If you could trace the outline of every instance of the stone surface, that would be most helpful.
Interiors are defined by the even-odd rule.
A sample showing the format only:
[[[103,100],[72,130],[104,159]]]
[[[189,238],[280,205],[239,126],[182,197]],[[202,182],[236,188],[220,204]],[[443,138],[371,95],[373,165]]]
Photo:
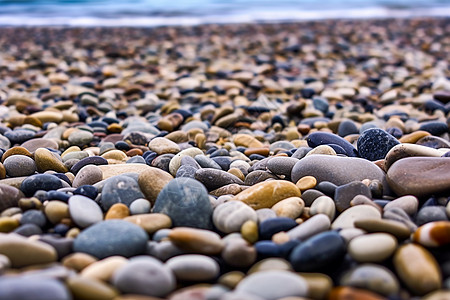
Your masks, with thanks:
[[[124,220],[135,224],[142,228],[150,235],[154,234],[158,230],[166,228],[172,228],[172,223],[171,218],[164,214],[154,213],[149,213],[147,214],[140,214],[124,218]]]
[[[68,171],[67,167],[64,164],[61,159],[57,154],[50,151],[44,148],[39,148],[35,151],[34,156],[37,171],[41,173],[50,170],[62,173],[64,173]]]
[[[21,184],[20,189],[25,195],[29,197],[34,195],[35,192],[39,190],[43,190],[47,191],[52,190],[56,190],[64,186],[61,181],[58,177],[52,175],[46,174],[37,174],[26,178]]]
[[[174,227],[184,226],[191,227],[208,229],[212,228],[212,215],[213,211],[206,188],[199,182],[193,179],[187,178],[177,178],[172,180],[162,189],[157,198],[152,212],[167,214],[172,219],[172,223]]]
[[[450,172],[446,172],[450,167],[450,158],[442,157],[438,158],[424,157],[411,157],[402,159],[393,164],[389,169],[386,177],[389,185],[396,194],[400,196],[405,195],[413,195],[417,197],[421,197],[436,193],[444,192],[450,190]]]
[[[117,203],[122,203],[128,206],[135,200],[144,197],[144,196],[140,189],[137,181],[132,178],[126,176],[122,176],[118,175],[108,179],[105,183],[102,190],[101,203],[103,210],[107,210],[113,205]]]
[[[287,181],[277,180],[262,182],[255,185],[247,189],[236,195],[232,200],[241,201],[245,203],[254,209],[267,208],[271,207],[280,201],[287,198],[292,197],[300,197],[301,194],[299,189],[292,183]]]
[[[69,198],[68,204],[69,212],[72,219],[79,227],[84,228],[88,227],[103,220],[103,214],[101,209],[97,203],[91,199],[87,197],[80,195],[76,195]]]
[[[115,255],[119,255],[129,257],[145,253],[148,237],[145,231],[135,224],[121,220],[106,220],[98,223],[81,232],[74,241],[74,251],[87,253],[100,259]]]
[[[336,204],[336,208],[338,212],[342,212],[350,207],[350,203],[353,198],[358,195],[362,195],[367,197],[371,200],[371,192],[368,186],[359,181],[354,181],[347,184],[337,187],[334,194],[334,200]]]
[[[431,222],[421,226],[416,230],[412,236],[413,241],[422,245],[426,247],[438,247],[444,245],[450,244],[450,221],[438,221],[436,222]]]
[[[359,137],[357,143],[357,147],[359,155],[363,158],[373,161],[385,158],[387,153],[395,146],[399,144],[399,141],[393,136],[387,132],[381,129],[377,128],[372,128],[364,131]]]
[[[76,188],[85,185],[92,185],[102,180],[103,178],[103,174],[101,170],[98,166],[92,165],[88,165],[84,167],[80,169],[80,170],[76,175],[73,181],[72,186]]]
[[[62,283],[56,279],[50,278],[27,278],[24,276],[17,276],[13,277],[5,277],[0,280],[0,299],[18,299],[29,300],[33,299],[38,300],[56,299],[65,300],[72,300],[72,295],[63,283]]]
[[[139,175],[138,183],[141,190],[145,196],[153,205],[156,201],[157,197],[161,191],[173,178],[168,172],[165,172],[159,168],[149,167]]]
[[[4,167],[6,170],[6,174],[11,177],[16,177],[33,175],[36,170],[36,165],[33,159],[27,156],[23,155],[13,155],[6,158],[3,163]]]

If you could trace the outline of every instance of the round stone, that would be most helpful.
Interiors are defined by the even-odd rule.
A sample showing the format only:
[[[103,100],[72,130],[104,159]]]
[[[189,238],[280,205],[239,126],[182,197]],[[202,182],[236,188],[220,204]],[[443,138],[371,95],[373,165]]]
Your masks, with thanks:
[[[3,164],[6,170],[7,175],[11,177],[16,177],[33,175],[36,170],[36,165],[33,159],[27,156],[23,155],[15,155],[7,157],[4,161]]]
[[[94,256],[100,259],[115,255],[119,255],[129,257],[145,253],[148,237],[147,233],[143,229],[136,225],[122,220],[106,220],[91,226],[79,234],[74,241],[73,248],[75,252],[83,252]]]
[[[384,159],[389,150],[400,143],[396,138],[385,131],[381,129],[377,128],[371,128],[364,131],[359,137],[357,143],[357,148],[360,156],[371,161],[379,160],[380,159]]]
[[[69,135],[68,140],[71,145],[75,145],[80,147],[84,146],[88,144],[92,141],[94,136],[93,135],[91,132],[84,130],[75,130]]]
[[[221,204],[214,209],[213,216],[213,222],[216,227],[221,231],[225,233],[238,232],[240,231],[243,224],[248,220],[257,221],[257,215],[254,209],[243,203],[239,201],[230,201],[225,203]]]
[[[129,207],[130,213],[131,215],[144,214],[149,213],[151,208],[151,202],[145,199],[137,199],[131,203]]]
[[[241,179],[230,173],[220,170],[209,168],[205,168],[203,169],[199,169],[195,171],[195,179],[199,181],[210,191],[214,190],[223,186],[230,184],[237,184],[242,185],[245,183]]]
[[[299,197],[290,197],[280,201],[273,206],[272,205],[272,210],[276,213],[278,217],[285,217],[289,218],[294,219],[298,218],[302,213],[305,206],[305,204],[303,200]]]
[[[95,165],[87,165],[80,169],[80,170],[76,175],[71,186],[77,188],[84,185],[92,185],[102,180],[103,178],[103,173],[99,167]]]
[[[215,255],[220,253],[224,247],[224,243],[218,234],[212,231],[201,229],[192,228],[186,227],[177,227],[170,231],[168,236],[170,240],[176,246],[183,250],[193,253],[198,253],[208,255]]]
[[[173,226],[176,227],[183,226],[208,229],[212,228],[212,215],[213,211],[206,188],[201,183],[196,180],[188,178],[175,178],[166,185],[164,187],[159,194],[154,205],[153,212],[167,214],[172,220]]]
[[[150,167],[144,171],[139,175],[138,182],[141,189],[146,198],[153,204],[155,203],[156,199],[161,191],[173,178],[169,173],[162,170],[154,167]]]
[[[29,197],[33,196],[36,191],[41,190],[48,191],[52,190],[56,190],[63,187],[61,180],[57,177],[49,174],[37,174],[29,177],[24,180],[21,184],[20,189],[25,195]]]
[[[146,214],[140,214],[124,218],[124,220],[135,224],[142,228],[150,235],[161,229],[168,228],[172,228],[172,222],[170,218],[165,214],[153,213]]]
[[[103,187],[100,202],[103,210],[107,211],[114,204],[118,203],[122,203],[128,206],[135,200],[140,198],[144,198],[144,196],[140,189],[137,181],[132,178],[127,176],[119,175],[107,179]]]
[[[306,297],[308,290],[307,282],[300,276],[294,273],[283,271],[274,270],[272,271],[258,272],[250,275],[242,280],[236,287],[236,292],[248,293],[248,294],[257,296],[267,300],[276,300],[285,297]]]
[[[128,263],[117,270],[113,275],[112,282],[122,293],[131,294],[138,294],[153,297],[164,297],[176,288],[176,281],[172,271],[156,259],[148,256],[131,259]]]
[[[35,277],[27,278],[24,276],[16,276],[12,277],[5,277],[0,280],[0,299],[22,299],[26,300],[30,299],[39,300],[57,299],[64,300],[71,300],[72,296],[71,294],[64,284],[58,280],[50,278],[41,278]]]
[[[359,262],[380,262],[385,260],[393,254],[397,247],[397,241],[394,236],[386,233],[374,233],[370,234],[359,236],[351,240],[348,246],[348,252],[352,258]]]
[[[70,198],[68,202],[69,206],[69,212],[72,219],[79,227],[84,228],[88,227],[96,223],[100,222],[103,218],[103,214],[101,209],[97,203],[93,200],[87,197],[80,195],[75,195]]]
[[[207,256],[203,255],[189,254],[174,257],[170,259],[166,262],[166,266],[174,273],[177,280],[186,281],[208,281],[216,278],[219,274],[220,269],[218,263],[213,259]]]

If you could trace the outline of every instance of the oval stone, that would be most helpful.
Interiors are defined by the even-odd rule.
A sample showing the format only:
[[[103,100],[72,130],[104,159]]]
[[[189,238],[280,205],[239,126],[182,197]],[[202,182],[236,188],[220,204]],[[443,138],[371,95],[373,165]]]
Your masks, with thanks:
[[[213,222],[216,227],[221,231],[225,233],[238,232],[240,231],[243,224],[248,220],[257,221],[257,216],[256,211],[247,205],[239,201],[230,201],[225,203],[221,204],[214,209],[213,216]]]
[[[307,141],[309,146],[313,148],[322,145],[326,145],[335,144],[343,148],[348,156],[351,157],[359,156],[355,148],[348,141],[337,135],[327,132],[314,132],[308,135]]]
[[[201,229],[192,228],[186,227],[177,227],[170,231],[168,236],[170,240],[178,247],[183,250],[188,251],[192,253],[196,253],[210,255],[215,255],[220,253],[224,247],[224,243],[218,234],[212,231]]]
[[[36,165],[33,159],[27,156],[23,155],[13,155],[8,157],[4,160],[3,164],[6,170],[7,175],[11,177],[16,177],[33,175],[36,170]]]
[[[359,137],[357,143],[357,147],[359,155],[363,158],[373,161],[385,158],[386,154],[395,146],[399,144],[399,141],[393,136],[387,132],[381,129],[377,128],[371,128],[364,131]]]
[[[52,190],[56,190],[63,187],[61,180],[57,177],[49,174],[37,174],[29,177],[22,181],[20,189],[25,195],[25,196],[29,197],[33,196],[36,191],[41,190],[48,191]]]
[[[80,195],[76,195],[71,197],[70,197],[68,202],[70,215],[72,219],[76,224],[82,228],[88,227],[96,223],[100,222],[103,218],[103,214],[101,209],[97,203],[93,200],[87,197]]]
[[[189,254],[174,257],[170,259],[166,262],[166,266],[173,272],[178,280],[191,281],[207,281],[216,278],[219,274],[220,269],[218,263],[213,259],[207,256],[203,255]]]
[[[381,212],[374,207],[370,205],[358,205],[349,208],[339,215],[334,221],[331,226],[332,229],[347,228],[351,228],[355,227],[353,223],[357,220],[367,219],[372,218],[381,219]]]
[[[50,170],[62,173],[64,173],[68,171],[66,167],[59,156],[59,155],[48,150],[44,148],[38,148],[35,152],[34,156],[37,170],[41,173]]]
[[[270,208],[277,203],[282,200],[291,197],[300,197],[301,195],[300,191],[296,185],[291,182],[282,180],[272,180],[270,181],[262,182],[255,185],[245,190],[233,197],[233,200],[240,201],[245,203],[254,209]]]
[[[172,220],[173,226],[176,227],[183,226],[208,229],[212,228],[212,217],[213,209],[206,189],[201,183],[196,180],[188,178],[175,178],[168,183],[160,192],[156,200],[153,212],[167,214]]]
[[[392,235],[384,233],[374,233],[356,237],[351,240],[348,246],[348,252],[352,258],[359,262],[379,262],[383,261],[388,258],[393,254],[397,247],[397,241]]]
[[[148,237],[147,233],[137,225],[121,220],[106,220],[91,226],[79,234],[74,241],[73,248],[75,252],[83,252],[101,259],[115,255],[119,255],[127,257],[143,254],[146,249]]]
[[[246,293],[260,297],[261,299],[272,300],[276,300],[285,297],[306,297],[308,292],[307,282],[300,276],[287,271],[283,271],[273,270],[274,271],[256,272],[243,279],[236,287],[236,292]]]
[[[220,170],[209,168],[205,168],[199,169],[195,172],[195,179],[199,181],[210,191],[214,190],[223,186],[230,184],[237,184],[242,185],[245,183],[241,179],[230,173]]]
[[[100,203],[101,203],[102,208],[106,211],[113,205],[117,203],[122,203],[129,206],[134,200],[145,197],[142,193],[136,180],[130,177],[126,176],[122,176],[118,175],[110,178],[106,180],[105,184],[102,190],[101,199]]]
[[[412,240],[423,245],[427,247],[437,247],[445,245],[450,244],[450,221],[438,221],[436,222],[431,222],[421,226],[416,230],[412,236]]]
[[[63,283],[58,280],[50,278],[39,278],[35,277],[27,278],[23,276],[16,276],[12,277],[3,277],[0,281],[0,299],[40,300],[56,299],[61,300],[72,300],[72,296]]]
[[[103,176],[103,174],[101,170],[98,166],[94,165],[87,165],[82,168],[76,175],[73,181],[72,186],[72,187],[77,188],[84,185],[92,185],[102,180]]]

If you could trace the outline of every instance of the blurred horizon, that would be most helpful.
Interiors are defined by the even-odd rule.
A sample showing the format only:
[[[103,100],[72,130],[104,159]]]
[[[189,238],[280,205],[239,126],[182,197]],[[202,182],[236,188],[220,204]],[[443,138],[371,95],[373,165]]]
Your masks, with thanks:
[[[243,23],[266,22],[283,22],[328,19],[400,18],[421,17],[450,17],[450,0],[324,0],[320,1],[310,0],[281,0],[277,1],[261,0],[181,0],[169,2],[162,0],[52,0],[0,0],[0,26],[124,26],[195,25],[209,23]]]

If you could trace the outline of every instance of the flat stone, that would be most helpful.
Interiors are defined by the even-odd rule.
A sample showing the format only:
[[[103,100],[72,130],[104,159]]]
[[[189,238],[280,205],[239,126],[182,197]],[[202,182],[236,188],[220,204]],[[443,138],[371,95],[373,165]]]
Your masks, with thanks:
[[[329,197],[324,195],[325,196],[320,196],[314,200],[310,207],[310,208],[309,212],[311,216],[314,216],[319,214],[323,214],[327,216],[331,220],[329,221],[333,221],[336,213],[336,207],[335,203],[332,198]]]
[[[408,215],[412,216],[416,214],[418,209],[419,203],[418,199],[415,196],[409,195],[401,197],[400,197],[391,201],[384,206],[383,210],[386,211],[395,207],[399,208],[406,212]]]
[[[389,185],[396,194],[400,196],[405,195],[413,195],[417,197],[423,197],[432,194],[450,191],[450,172],[447,171],[450,169],[450,158],[446,157],[435,158],[427,157],[411,157],[402,159],[393,164],[389,169],[386,178]]]
[[[24,143],[26,141],[31,139],[35,137],[35,132],[34,132],[30,130],[21,129],[18,129],[14,130],[8,131],[4,133],[4,136],[10,140],[11,145],[20,144]]]
[[[68,170],[64,164],[61,159],[57,154],[50,151],[44,148],[38,148],[35,152],[34,157],[37,171],[41,173],[50,170],[58,172],[63,173],[67,172]]]
[[[343,238],[336,231],[331,231],[327,232],[323,232],[316,235],[301,243],[292,250],[289,259],[295,271],[300,272],[308,272],[319,271],[329,267],[341,261],[346,253],[346,246]],[[314,248],[314,252],[310,250]]]
[[[300,160],[293,168],[291,176],[293,182],[297,182],[301,178],[305,176],[312,176],[316,178],[317,182],[328,181],[340,186],[355,181],[361,181],[365,179],[378,180],[381,182],[385,182],[385,176],[382,170],[374,164],[364,159],[359,158],[324,155],[311,155]]]
[[[371,192],[368,186],[364,184],[360,181],[354,181],[347,184],[343,185],[337,187],[334,194],[334,199],[338,212],[342,212],[350,207],[350,203],[353,198],[358,195],[362,195],[368,197],[370,200],[372,196]]]
[[[70,170],[73,174],[77,174],[84,166],[92,164],[93,165],[108,165],[108,161],[105,159],[99,156],[91,156],[83,159],[79,161],[74,165],[72,166]],[[102,171],[104,175],[104,179],[106,178],[105,171],[103,168]],[[109,174],[107,175],[113,176],[119,174],[115,174],[113,175]],[[112,168],[112,166],[109,167]]]
[[[27,197],[33,196],[36,191],[41,190],[48,191],[52,190],[56,190],[63,187],[61,180],[57,177],[52,175],[46,174],[37,174],[29,177],[22,181],[20,189]]]
[[[381,213],[377,209],[372,206],[368,205],[358,205],[349,208],[340,214],[334,221],[331,226],[331,229],[347,228],[351,228],[355,227],[354,222],[358,220],[373,218],[381,219]]]
[[[308,219],[297,227],[295,227],[287,232],[288,235],[291,239],[296,240],[304,241],[311,237],[316,235],[329,229],[331,223],[329,217],[323,214],[318,214]]]
[[[298,218],[302,213],[305,206],[305,204],[303,200],[299,197],[290,197],[280,201],[274,205],[272,206],[272,210],[274,210],[278,217],[285,217],[289,218],[294,219]]]
[[[99,167],[95,165],[87,165],[80,169],[80,170],[76,175],[71,186],[76,188],[85,185],[92,185],[102,180],[103,178],[103,173]]]
[[[263,144],[254,137],[250,135],[246,134],[236,134],[234,137],[233,141],[236,146],[243,146],[247,148],[259,148],[263,147]]]
[[[59,148],[58,144],[55,140],[43,138],[36,138],[27,141],[22,144],[21,146],[25,148],[29,151],[33,153],[39,148],[48,148],[57,150]]]
[[[28,176],[34,174],[36,170],[36,165],[33,159],[27,156],[23,155],[13,155],[6,158],[3,163],[6,173],[9,177],[13,177]]]
[[[248,220],[257,221],[257,215],[254,209],[250,207],[242,202],[238,201],[230,201],[225,203],[221,204],[214,209],[213,216],[213,222],[217,229],[225,233],[238,232],[240,231],[243,224]]]
[[[229,173],[222,170],[213,169],[209,168],[205,168],[203,169],[198,169],[195,173],[195,179],[199,181],[210,191],[211,191],[229,184],[236,184],[243,185],[244,183],[243,181],[234,175]]]
[[[79,234],[74,241],[73,248],[75,252],[84,252],[100,259],[115,255],[119,255],[129,257],[145,253],[148,237],[147,233],[143,229],[136,225],[122,220],[106,220],[91,226]]]
[[[364,131],[359,137],[357,143],[357,148],[360,156],[371,161],[379,160],[380,159],[384,159],[389,150],[395,146],[399,144],[399,141],[393,136],[387,132],[381,129],[377,128],[371,128]]]
[[[219,275],[220,269],[218,263],[213,259],[205,255],[189,254],[174,257],[170,259],[166,262],[166,266],[173,272],[177,280],[186,281],[207,281],[211,280],[215,278]]]
[[[116,271],[120,268],[128,263],[128,259],[124,257],[120,256],[111,256],[100,260],[96,260],[92,262],[84,268],[82,270],[80,274],[81,277],[91,280],[97,280],[107,282],[111,282],[113,276]],[[73,254],[79,254],[88,255],[88,254],[78,252]],[[88,256],[90,257],[95,259],[93,256]]]
[[[175,176],[178,169],[181,165],[181,161],[182,157],[187,155],[193,157],[193,159],[196,155],[203,154],[203,151],[197,148],[189,148],[184,150],[183,150],[174,156],[171,160],[169,164],[169,170],[172,175]]]
[[[103,174],[103,180],[107,179],[114,176],[120,175],[126,173],[136,173],[140,174],[150,168],[150,166],[143,164],[135,163],[132,163],[128,164],[122,164],[106,165],[108,164],[102,165],[98,165],[98,166],[101,170]]]
[[[413,293],[420,296],[432,292],[441,288],[442,283],[442,279],[439,266],[435,259],[426,249],[421,246],[413,244],[405,244],[407,245],[400,246],[393,258],[393,263],[396,271],[401,280],[408,288]]]
[[[245,203],[254,209],[267,208],[271,207],[280,201],[287,198],[292,197],[300,197],[301,195],[300,191],[296,185],[291,182],[280,180],[273,180],[259,183],[247,189],[236,195],[232,200],[241,201]]]
[[[354,259],[359,262],[380,262],[385,260],[393,254],[397,247],[397,241],[394,236],[386,233],[373,233],[356,237],[349,242],[348,249],[350,256]]]
[[[400,286],[398,281],[394,274],[388,269],[382,266],[371,264],[363,264],[345,273],[340,281],[340,285],[369,290],[375,293],[381,294],[386,297],[391,296],[397,295],[400,289]]]
[[[154,234],[157,231],[161,229],[168,228],[172,228],[172,222],[170,218],[165,214],[153,213],[149,213],[147,214],[142,214],[131,216],[124,218],[124,220],[135,224],[142,228],[150,235]]]
[[[31,114],[30,116],[39,119],[42,123],[51,122],[60,123],[63,119],[63,115],[61,112],[51,111],[42,111]]]
[[[144,256],[131,259],[129,263],[118,269],[114,274],[112,282],[123,294],[134,294],[143,295],[151,297],[165,297],[176,288],[176,282],[175,277],[172,271],[164,266],[160,261],[152,257]]]
[[[382,232],[391,234],[400,240],[406,239],[410,237],[410,231],[408,227],[404,223],[397,221],[385,219],[380,219],[373,218],[369,219],[362,219],[354,221],[354,226],[363,230],[369,233],[373,233]]]
[[[308,135],[307,140],[309,146],[313,148],[322,145],[326,145],[335,144],[341,147],[345,150],[347,156],[354,157],[358,155],[357,151],[348,141],[337,135],[327,132],[315,132]]]
[[[0,233],[0,254],[7,256],[9,259],[13,268],[17,268],[29,266],[37,264],[55,263],[58,257],[55,249],[46,243],[31,240],[16,234],[8,234]]]
[[[89,198],[81,195],[75,195],[71,196],[68,202],[69,206],[69,212],[72,219],[76,224],[82,228],[88,227],[103,220],[103,215],[102,211],[100,207],[96,202]]]
[[[250,275],[242,280],[236,287],[236,292],[241,292],[260,297],[267,300],[276,300],[285,297],[306,297],[308,292],[307,282],[300,276],[287,271],[282,271],[274,270],[272,271],[258,272]]]
[[[166,185],[164,187],[159,194],[154,205],[153,212],[166,214],[171,218],[174,227],[184,226],[191,227],[208,229],[212,228],[212,215],[213,211],[206,188],[199,182],[193,179],[187,178],[175,178]]]
[[[102,189],[101,200],[100,202],[102,207],[105,211],[109,209],[112,205],[118,203],[122,203],[128,206],[135,200],[144,197],[140,189],[137,181],[127,176],[122,176],[118,175],[110,178],[106,180],[105,184]]]
[[[170,153],[172,154],[176,154],[180,151],[180,147],[174,142],[166,138],[160,137],[156,137],[149,142],[148,146],[150,150],[155,152],[159,155]]]
[[[386,154],[385,159],[385,169],[387,170],[397,161],[404,158],[409,157],[417,157],[415,156],[424,157],[438,157],[442,156],[442,152],[436,149],[420,145],[412,144],[398,144],[390,149],[388,153]]]
[[[169,234],[169,238],[174,244],[176,246],[183,250],[193,253],[203,254],[208,255],[215,255],[220,253],[224,247],[224,243],[218,234],[212,231],[201,229],[192,228],[186,227],[177,227],[172,230]]]
[[[20,276],[8,277],[4,276],[0,282],[0,298],[3,299],[44,300],[53,299],[68,300],[72,300],[72,295],[63,283],[57,279],[47,278],[35,278],[37,277],[28,278],[24,276]]]
[[[24,197],[24,194],[18,189],[12,186],[7,185],[3,184],[0,183],[0,210],[2,213],[5,209],[18,206],[18,203],[20,199]]]
[[[75,145],[80,147],[84,146],[88,144],[92,141],[94,136],[93,135],[91,132],[84,130],[76,130],[70,134],[68,138],[68,140],[71,145]]]
[[[77,299],[85,299],[90,297],[94,299],[103,300],[109,300],[115,298],[119,293],[117,290],[106,283],[101,281],[91,279],[87,279],[80,276],[75,276],[68,278],[66,284],[72,295]]]

